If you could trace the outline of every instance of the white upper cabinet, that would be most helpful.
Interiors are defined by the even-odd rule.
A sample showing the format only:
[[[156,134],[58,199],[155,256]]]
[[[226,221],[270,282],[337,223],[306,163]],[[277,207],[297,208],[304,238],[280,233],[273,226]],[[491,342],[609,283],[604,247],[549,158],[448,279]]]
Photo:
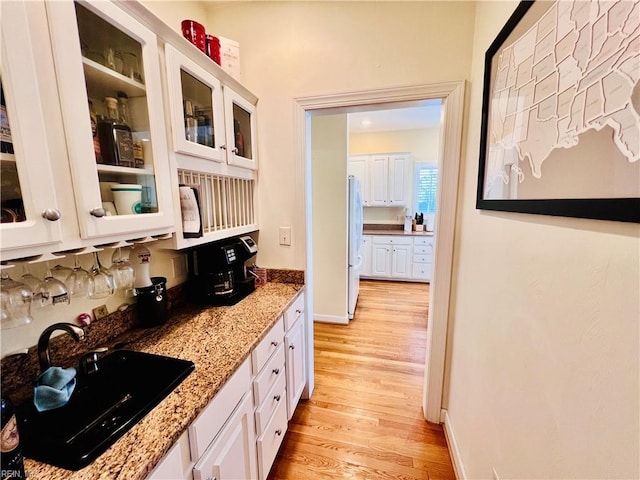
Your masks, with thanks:
[[[226,128],[226,140],[227,160],[229,164],[254,170],[257,170],[257,133],[256,106],[240,95],[230,87],[224,87],[224,97]]]
[[[223,93],[220,81],[209,72],[172,46],[167,44],[165,47],[169,104],[172,128],[173,150],[178,153],[192,156],[197,158],[221,163],[226,161],[226,150]]]
[[[61,106],[80,233],[82,239],[115,238],[120,235],[146,235],[171,231],[174,219],[170,184],[158,48],[158,39],[153,32],[114,3],[106,2],[66,2],[46,2]],[[141,193],[139,202],[133,201],[131,207],[118,209],[117,198],[113,197],[110,188],[113,183],[137,185]],[[106,215],[115,205],[117,215]],[[117,107],[109,109],[110,104]]]
[[[361,191],[361,197],[363,202],[363,206],[370,206],[369,181],[369,175],[368,171],[369,167],[369,157],[365,156],[355,156],[349,158],[348,165],[348,175],[352,175],[359,179]]]
[[[407,153],[396,153],[392,154],[382,153],[383,154],[355,155],[350,157],[348,163],[348,173],[354,175],[360,179],[364,206],[375,207],[403,207],[409,204],[411,196],[411,180],[413,164],[411,155]]]
[[[63,133],[58,125],[48,125],[53,109],[43,109],[47,95],[43,82],[47,69],[51,74],[53,67],[44,54],[41,43],[43,32],[46,38],[46,15],[41,5],[25,2],[5,2],[1,7],[0,80],[2,87],[2,147],[0,155],[0,176],[2,180],[0,234],[3,260],[12,256],[32,253],[28,249],[36,246],[54,248],[62,241],[61,219],[69,214],[72,221],[75,213],[66,211],[60,206],[52,180],[54,167],[51,160],[54,155],[66,156],[65,146],[50,141]]]

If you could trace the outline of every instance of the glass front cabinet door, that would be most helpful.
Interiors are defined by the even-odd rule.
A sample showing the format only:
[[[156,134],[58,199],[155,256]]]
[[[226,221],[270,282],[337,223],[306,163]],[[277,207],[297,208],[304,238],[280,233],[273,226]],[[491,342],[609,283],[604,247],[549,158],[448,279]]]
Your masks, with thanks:
[[[32,21],[34,13],[46,24],[46,16],[41,6],[30,2],[4,2],[1,9],[0,68],[1,109],[0,142],[0,184],[1,202],[0,245],[2,249],[2,259],[30,254],[29,247],[55,248],[62,241],[61,212],[52,182],[53,174],[52,153],[64,155],[64,150],[52,152],[49,140],[55,133],[47,122],[39,102],[43,95],[41,89],[43,78],[42,60],[43,50],[40,46],[46,31]]]
[[[226,161],[225,146],[224,109],[221,84],[214,76],[172,46],[167,44],[165,48],[170,109],[173,129],[173,148],[175,152],[206,160],[222,163]]]
[[[173,223],[170,182],[157,39],[154,33],[115,4],[108,2],[46,2],[55,65],[81,238],[88,239],[123,235],[166,233]]]
[[[255,170],[257,169],[257,138],[256,133],[257,129],[256,112],[256,106],[229,87],[225,86],[224,91],[225,114],[226,122],[227,154],[227,160],[228,164]]]

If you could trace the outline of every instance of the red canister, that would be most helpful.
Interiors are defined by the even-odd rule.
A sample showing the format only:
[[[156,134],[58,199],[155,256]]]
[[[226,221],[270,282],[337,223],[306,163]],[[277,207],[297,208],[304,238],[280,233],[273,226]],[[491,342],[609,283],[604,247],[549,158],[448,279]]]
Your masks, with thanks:
[[[206,54],[206,40],[205,38],[206,34],[205,29],[203,25],[193,20],[183,20],[181,24],[183,36],[202,51]]]
[[[218,38],[212,35],[206,34],[206,55],[219,65],[221,65],[220,52],[220,42]]]

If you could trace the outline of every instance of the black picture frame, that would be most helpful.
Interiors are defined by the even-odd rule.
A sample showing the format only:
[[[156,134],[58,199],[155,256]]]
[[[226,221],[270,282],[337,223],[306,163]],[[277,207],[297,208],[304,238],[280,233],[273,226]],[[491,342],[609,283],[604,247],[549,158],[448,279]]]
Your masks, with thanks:
[[[492,66],[495,55],[501,52],[503,45],[514,30],[523,20],[536,0],[522,0],[486,52],[484,67],[484,77],[479,165],[477,189],[476,208],[482,210],[500,211],[570,217],[640,223],[640,198],[636,197],[596,198],[578,198],[510,199],[487,199],[484,192],[487,163],[488,142],[491,100],[492,74]]]

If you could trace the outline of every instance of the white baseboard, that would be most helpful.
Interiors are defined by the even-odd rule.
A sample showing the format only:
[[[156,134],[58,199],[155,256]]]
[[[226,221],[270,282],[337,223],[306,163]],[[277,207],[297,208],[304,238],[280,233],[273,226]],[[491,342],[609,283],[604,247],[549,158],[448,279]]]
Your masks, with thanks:
[[[314,312],[313,317],[315,322],[328,323],[337,324],[348,325],[349,321],[348,316],[325,315]]]
[[[441,418],[444,424],[444,430],[447,443],[449,448],[456,477],[459,480],[466,480],[467,478],[462,459],[455,436],[455,432],[450,418],[446,409],[442,409],[441,414]]]

